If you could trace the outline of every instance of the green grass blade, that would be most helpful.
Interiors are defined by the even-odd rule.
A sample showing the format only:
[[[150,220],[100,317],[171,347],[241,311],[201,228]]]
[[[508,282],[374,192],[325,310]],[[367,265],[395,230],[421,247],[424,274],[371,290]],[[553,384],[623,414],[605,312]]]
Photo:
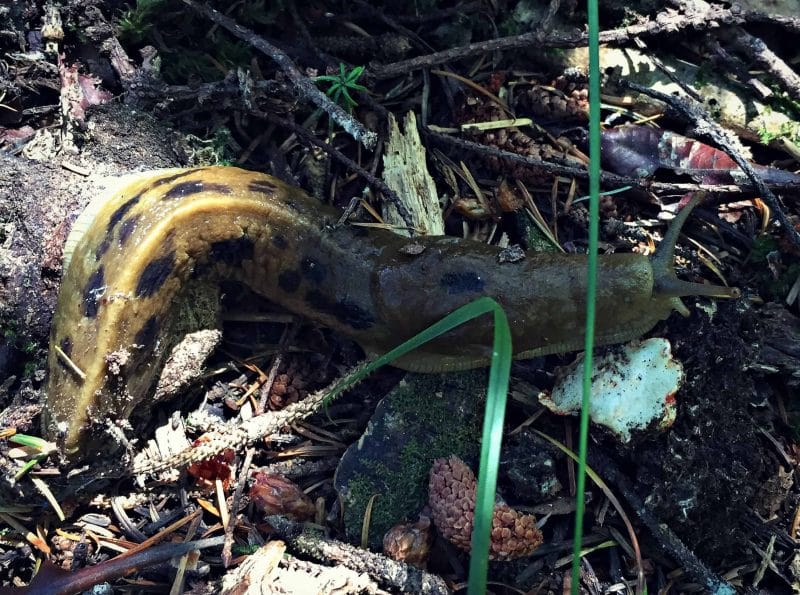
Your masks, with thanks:
[[[600,179],[600,81],[599,58],[599,17],[597,0],[588,0],[587,10],[589,33],[589,154],[590,158],[589,175],[590,214],[588,276],[586,305],[585,350],[583,374],[583,393],[579,435],[579,460],[576,485],[576,502],[571,581],[571,595],[578,595],[580,591],[580,563],[585,505],[584,497],[586,478],[585,470],[588,445],[589,404],[591,393],[591,377],[595,322],[595,308],[597,277],[598,232]]]
[[[495,500],[498,471],[512,355],[511,333],[507,318],[501,307],[495,303],[493,349],[482,437],[482,443],[471,545],[471,553],[468,591],[468,595],[481,595],[486,592],[489,544]]]
[[[432,340],[450,330],[481,315],[491,312],[500,307],[492,298],[482,297],[459,308],[410,339],[383,355],[370,362],[353,376],[348,376],[331,389],[328,399],[332,399],[339,393],[358,382],[378,368],[389,363]]]
[[[484,420],[481,457],[476,498],[476,505],[472,537],[470,571],[468,593],[472,595],[485,594],[488,569],[488,554],[492,515],[494,506],[501,445],[511,363],[513,356],[510,327],[503,309],[493,298],[483,297],[461,307],[389,352],[377,358],[355,373],[345,378],[330,390],[328,397],[329,401],[380,367],[387,364],[461,324],[488,313],[492,313],[494,318],[493,348],[487,393],[487,402]]]

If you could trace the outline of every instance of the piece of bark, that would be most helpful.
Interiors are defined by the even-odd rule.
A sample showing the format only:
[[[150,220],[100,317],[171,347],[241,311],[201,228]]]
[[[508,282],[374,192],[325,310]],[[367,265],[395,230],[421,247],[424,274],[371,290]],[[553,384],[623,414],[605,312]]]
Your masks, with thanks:
[[[435,184],[427,168],[426,151],[421,142],[417,129],[416,119],[413,112],[409,112],[403,122],[405,133],[401,132],[393,115],[389,114],[390,137],[388,141],[383,159],[384,165],[383,179],[390,188],[395,191],[411,215],[411,223],[420,235],[444,235],[444,223]],[[387,223],[398,226],[395,232],[401,235],[411,235],[405,228],[406,224],[395,206],[388,201],[383,204],[383,217]]]

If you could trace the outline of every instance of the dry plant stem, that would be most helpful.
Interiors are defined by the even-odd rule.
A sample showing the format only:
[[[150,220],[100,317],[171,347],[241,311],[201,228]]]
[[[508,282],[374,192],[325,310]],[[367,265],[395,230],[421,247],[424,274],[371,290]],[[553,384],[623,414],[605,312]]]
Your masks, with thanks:
[[[312,102],[322,109],[352,137],[369,149],[375,146],[377,139],[377,134],[368,130],[359,122],[317,88],[314,82],[300,72],[289,57],[284,52],[270,44],[252,31],[237,24],[234,20],[203,4],[190,0],[182,1],[237,37],[271,58],[281,69],[293,84],[302,97]]]
[[[291,121],[280,118],[269,113],[258,110],[249,110],[250,114],[290,130],[303,140],[321,149],[353,171],[359,174],[370,184],[380,191],[397,209],[407,227],[412,228],[412,219],[410,214],[395,192],[391,189],[380,179],[375,176],[339,151],[330,144],[320,141],[306,129]]]
[[[648,528],[662,549],[679,564],[691,578],[712,592],[721,592],[735,593],[736,591],[729,583],[714,575],[680,539],[650,511],[637,493],[631,486],[629,480],[621,471],[612,460],[595,449],[589,453],[589,462],[592,467],[612,484],[616,485],[641,522]]]
[[[731,73],[741,81],[746,82],[757,95],[763,99],[767,99],[773,93],[769,89],[754,76],[749,73],[746,66],[740,58],[731,54],[727,49],[722,46],[715,35],[707,34],[704,44],[706,49],[705,54],[711,58],[713,64],[718,70]]]
[[[452,593],[441,577],[418,569],[401,562],[394,561],[385,556],[373,553],[339,541],[329,539],[303,531],[303,525],[287,520],[284,516],[266,516],[267,521],[273,527],[278,535],[287,542],[292,549],[323,562],[344,566],[358,573],[366,573],[384,587],[410,593],[416,593],[428,595],[443,595]]]
[[[558,175],[583,179],[588,179],[588,172],[585,168],[567,166],[552,162],[539,160],[474,142],[424,129],[427,137],[435,141],[460,149],[481,154],[485,157],[495,157],[509,161],[526,164],[532,168]],[[631,178],[603,171],[601,175],[601,183],[607,187],[618,187],[629,186],[655,192],[684,193],[701,191],[717,194],[739,194],[752,188],[750,185],[673,183],[652,182],[644,178]],[[796,189],[796,185],[769,185],[774,188]]]
[[[252,447],[247,449],[244,460],[241,467],[239,476],[232,500],[231,507],[232,516],[231,520],[225,528],[225,539],[221,556],[225,568],[229,567],[232,560],[232,548],[234,540],[233,533],[237,523],[236,522],[244,488],[247,482],[249,471],[255,451]]]
[[[288,96],[290,88],[285,83],[269,80],[265,80],[248,82],[239,78],[237,73],[232,72],[222,80],[214,82],[200,84],[196,86],[182,85],[162,85],[147,87],[146,84],[153,82],[149,80],[142,82],[136,90],[141,93],[146,93],[156,102],[168,97],[171,102],[195,102],[199,104],[195,111],[209,110],[232,99],[236,104],[244,108],[248,106],[247,101],[255,103],[259,98],[279,96]],[[247,100],[243,97],[243,89],[246,83],[252,96]],[[202,102],[197,102],[197,98],[202,98]]]
[[[123,554],[100,564],[89,566],[73,572],[64,571],[52,565],[45,566],[33,580],[30,586],[22,590],[10,587],[0,588],[0,595],[12,595],[22,593],[29,595],[68,595],[81,592],[95,585],[120,578],[140,569],[164,562],[176,556],[180,556],[192,551],[222,545],[223,537],[215,537],[186,543],[155,546],[132,554]]]
[[[229,448],[235,450],[252,443],[270,434],[278,432],[283,427],[302,420],[319,411],[328,400],[332,388],[339,383],[335,382],[330,387],[307,396],[304,400],[290,405],[282,410],[268,413],[249,419],[235,428],[226,428],[222,431],[209,433],[209,440],[161,461],[149,461],[134,466],[130,469],[122,470],[122,474],[132,474],[136,475],[156,473],[173,469],[181,469],[193,463],[205,460],[216,455]],[[120,475],[120,468],[105,468],[96,473],[96,477],[116,477]],[[347,378],[358,371],[365,363],[348,371],[343,377]],[[352,389],[354,383],[345,388]]]
[[[733,27],[726,36],[727,41],[734,47],[767,71],[770,75],[778,81],[790,96],[796,100],[800,100],[800,76],[769,48],[763,40],[748,33],[740,27]]]
[[[552,34],[540,40],[538,31],[533,31],[525,34],[479,42],[381,66],[377,65],[371,66],[372,74],[380,79],[406,74],[412,70],[429,67],[450,61],[473,56],[486,52],[518,49],[526,47],[553,48],[574,48],[588,45],[588,33]],[[744,13],[736,8],[727,9],[717,5],[710,5],[706,10],[696,10],[688,14],[669,12],[660,13],[652,20],[630,26],[600,32],[600,44],[609,44],[625,42],[637,36],[673,34],[689,27],[698,30],[717,27],[721,24],[740,24],[744,22]]]
[[[275,356],[268,375],[267,379],[258,391],[262,394],[256,408],[256,415],[262,415],[266,410],[270,395],[279,369],[283,361],[287,346],[293,342],[298,328],[298,324],[293,324],[284,328],[278,347],[278,352]]]
[[[660,100],[686,116],[692,123],[697,133],[710,139],[726,152],[747,176],[757,191],[773,212],[776,218],[782,226],[787,236],[796,246],[800,246],[800,236],[783,210],[777,198],[746,159],[739,153],[734,145],[728,138],[725,130],[704,113],[702,106],[693,101],[657,91],[628,81],[622,80],[620,84],[633,90]]]
[[[298,457],[270,464],[262,468],[265,473],[272,474],[281,475],[290,480],[296,481],[301,478],[324,475],[333,472],[338,467],[339,461],[339,457],[328,457],[314,460],[304,459]]]

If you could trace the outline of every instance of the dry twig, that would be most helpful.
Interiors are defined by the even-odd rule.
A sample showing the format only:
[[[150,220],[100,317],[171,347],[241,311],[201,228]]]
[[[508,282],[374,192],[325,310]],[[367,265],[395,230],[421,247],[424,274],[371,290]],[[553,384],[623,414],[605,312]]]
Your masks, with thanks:
[[[741,27],[734,27],[726,34],[726,40],[732,44],[734,48],[746,55],[747,57],[766,70],[775,80],[779,82],[789,95],[796,100],[800,100],[800,76],[765,44],[763,40],[750,34]]]
[[[367,129],[358,121],[330,99],[307,77],[300,72],[289,57],[281,50],[270,44],[254,32],[238,24],[232,19],[205,5],[197,3],[193,0],[182,1],[237,37],[271,58],[281,69],[293,84],[300,95],[309,100],[328,113],[331,118],[356,140],[369,149],[373,148],[377,141],[377,134]]]
[[[426,129],[426,135],[433,140],[460,149],[480,154],[485,157],[494,157],[513,162],[525,164],[532,168],[558,175],[583,179],[588,179],[588,170],[581,168],[548,161],[544,161],[459,138]],[[721,194],[740,194],[744,191],[753,190],[753,185],[682,183],[675,183],[653,182],[646,178],[635,178],[618,175],[604,170],[601,174],[601,183],[606,186],[614,186],[619,187],[628,186],[656,192],[686,193],[703,191],[708,193]],[[796,189],[796,185],[788,184],[770,184],[769,187],[778,189],[787,188]]]
[[[658,91],[627,81],[621,80],[619,85],[662,101],[687,117],[692,123],[698,134],[710,139],[727,153],[747,176],[755,188],[773,212],[790,240],[796,245],[800,247],[800,236],[781,207],[777,198],[753,167],[748,160],[744,158],[729,139],[725,130],[705,113],[701,105],[694,101]]]
[[[386,65],[372,65],[372,74],[379,78],[387,78],[405,74],[412,70],[429,67],[450,61],[473,56],[487,52],[518,49],[527,47],[552,48],[574,48],[588,45],[588,33],[553,34],[539,40],[539,31],[532,31],[524,34],[478,42]],[[626,42],[637,36],[657,35],[667,33],[673,34],[687,28],[699,30],[716,27],[722,24],[740,24],[744,22],[744,13],[735,7],[729,9],[718,5],[710,5],[709,10],[696,10],[686,14],[681,14],[673,10],[668,10],[658,14],[654,19],[638,24],[600,32],[600,44],[610,44]]]
[[[408,565],[339,541],[316,536],[303,530],[303,526],[279,516],[268,516],[267,520],[277,533],[292,547],[298,551],[322,561],[344,566],[360,573],[367,573],[383,586],[396,589],[403,592],[417,593],[429,595],[443,595],[451,593],[443,579],[437,575],[423,571]]]
[[[413,228],[411,224],[412,218],[405,206],[394,191],[385,184],[385,182],[360,166],[354,161],[329,144],[321,141],[303,127],[293,122],[259,110],[249,110],[251,114],[275,124],[293,131],[299,137],[305,141],[321,149],[343,164],[347,167],[360,175],[383,194],[385,198],[392,202],[396,207],[403,220],[409,228]]]

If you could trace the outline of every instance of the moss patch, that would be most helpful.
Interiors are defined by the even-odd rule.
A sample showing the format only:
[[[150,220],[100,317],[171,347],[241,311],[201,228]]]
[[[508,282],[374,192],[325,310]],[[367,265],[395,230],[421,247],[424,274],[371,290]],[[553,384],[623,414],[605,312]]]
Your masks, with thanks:
[[[475,460],[478,454],[487,378],[486,369],[462,374],[436,375],[410,375],[379,404],[362,438],[345,452],[336,474],[335,485],[343,503],[345,531],[349,540],[359,542],[366,509],[371,498],[377,495],[373,502],[369,533],[369,547],[380,549],[384,533],[396,523],[415,519],[427,500],[428,473],[433,459],[455,454],[467,461]]]

